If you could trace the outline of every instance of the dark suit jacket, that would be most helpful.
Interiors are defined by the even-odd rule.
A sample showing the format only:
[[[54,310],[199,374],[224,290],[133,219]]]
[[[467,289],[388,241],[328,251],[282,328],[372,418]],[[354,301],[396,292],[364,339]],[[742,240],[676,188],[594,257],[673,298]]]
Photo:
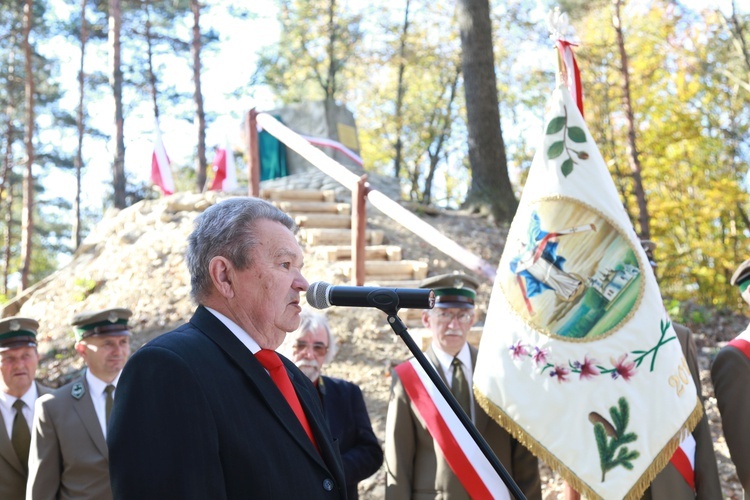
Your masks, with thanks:
[[[358,498],[357,483],[375,473],[383,462],[383,451],[373,431],[362,393],[358,386],[345,380],[321,376],[318,387],[323,403],[324,410],[332,435],[338,442],[343,463],[346,480],[347,499],[352,500]]]
[[[319,398],[312,383],[288,360],[282,357],[318,444],[319,452],[307,436],[292,410],[266,371],[250,352],[213,314],[200,305],[188,324],[151,341],[135,353],[125,366],[117,388],[117,396],[108,431],[111,482],[115,499],[197,499],[344,499],[345,483],[341,459],[325,422]]]

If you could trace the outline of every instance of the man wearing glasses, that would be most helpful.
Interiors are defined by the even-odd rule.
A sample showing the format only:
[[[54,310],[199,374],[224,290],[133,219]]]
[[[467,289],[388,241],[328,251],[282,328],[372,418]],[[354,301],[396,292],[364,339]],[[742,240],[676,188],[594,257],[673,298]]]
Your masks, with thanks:
[[[353,383],[340,379],[328,377],[321,374],[324,365],[333,360],[338,350],[335,337],[331,331],[325,316],[304,308],[300,315],[300,327],[287,336],[279,351],[293,361],[296,365],[314,384],[320,397],[332,436],[337,440],[343,463],[346,481],[347,499],[358,499],[358,482],[365,479],[375,473],[383,463],[383,451],[373,431],[362,393],[359,387]]]
[[[476,320],[474,305],[478,283],[474,278],[464,274],[453,273],[426,278],[419,287],[433,289],[435,296],[435,308],[422,312],[422,323],[432,334],[432,341],[425,354],[461,406],[528,499],[541,499],[541,485],[537,460],[531,453],[488,416],[475,400],[472,389],[472,377],[478,350],[467,342],[467,334]],[[451,468],[439,443],[431,437],[424,415],[433,409],[421,401],[415,403],[409,395],[410,390],[397,375],[398,366],[393,374],[393,381],[386,423],[385,455],[387,479],[386,499],[422,498],[470,499],[461,479]]]

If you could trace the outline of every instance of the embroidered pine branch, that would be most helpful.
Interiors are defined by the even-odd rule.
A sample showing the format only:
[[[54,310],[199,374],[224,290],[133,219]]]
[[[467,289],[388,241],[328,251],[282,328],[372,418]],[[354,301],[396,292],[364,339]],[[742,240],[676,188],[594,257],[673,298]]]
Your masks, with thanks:
[[[639,457],[639,452],[635,450],[630,450],[624,445],[633,442],[638,438],[634,432],[625,433],[629,420],[629,406],[625,398],[621,397],[618,401],[618,407],[610,407],[610,413],[613,423],[608,422],[603,416],[595,412],[589,413],[589,419],[594,425],[594,432],[600,459],[600,463],[602,471],[602,483],[608,471],[618,466],[622,466],[631,471],[633,467],[632,461]]]

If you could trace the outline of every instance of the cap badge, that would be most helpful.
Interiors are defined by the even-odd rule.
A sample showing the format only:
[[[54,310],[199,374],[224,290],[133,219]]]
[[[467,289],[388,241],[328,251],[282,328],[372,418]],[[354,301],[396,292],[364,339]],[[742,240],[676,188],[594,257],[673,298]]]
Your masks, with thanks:
[[[118,320],[119,319],[116,313],[114,312],[109,313],[109,314],[107,318],[110,323],[116,323]]]
[[[464,286],[464,281],[460,279],[457,279],[455,282],[455,288],[463,288]]]
[[[80,400],[83,396],[85,392],[85,390],[84,385],[80,382],[76,382],[72,387],[71,394],[75,399]]]
[[[19,321],[17,320],[13,320],[12,322],[11,320],[9,327],[11,331],[17,331],[21,329],[21,325]]]

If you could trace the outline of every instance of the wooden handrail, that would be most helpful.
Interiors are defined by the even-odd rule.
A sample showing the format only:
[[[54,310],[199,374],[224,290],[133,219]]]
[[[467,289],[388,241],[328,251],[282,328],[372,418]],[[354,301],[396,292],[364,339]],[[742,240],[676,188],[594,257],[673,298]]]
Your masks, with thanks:
[[[496,275],[496,267],[458,244],[378,190],[370,188],[361,190],[360,197],[365,198],[384,214],[403,226],[443,253],[492,282]],[[257,113],[257,122],[265,130],[316,167],[341,184],[353,193],[357,193],[361,178],[314,146],[267,113]],[[364,241],[364,227],[360,227],[353,221],[352,228],[362,232],[362,236],[353,236],[353,240]],[[353,258],[356,251],[353,247]],[[353,262],[353,268],[357,264]]]

